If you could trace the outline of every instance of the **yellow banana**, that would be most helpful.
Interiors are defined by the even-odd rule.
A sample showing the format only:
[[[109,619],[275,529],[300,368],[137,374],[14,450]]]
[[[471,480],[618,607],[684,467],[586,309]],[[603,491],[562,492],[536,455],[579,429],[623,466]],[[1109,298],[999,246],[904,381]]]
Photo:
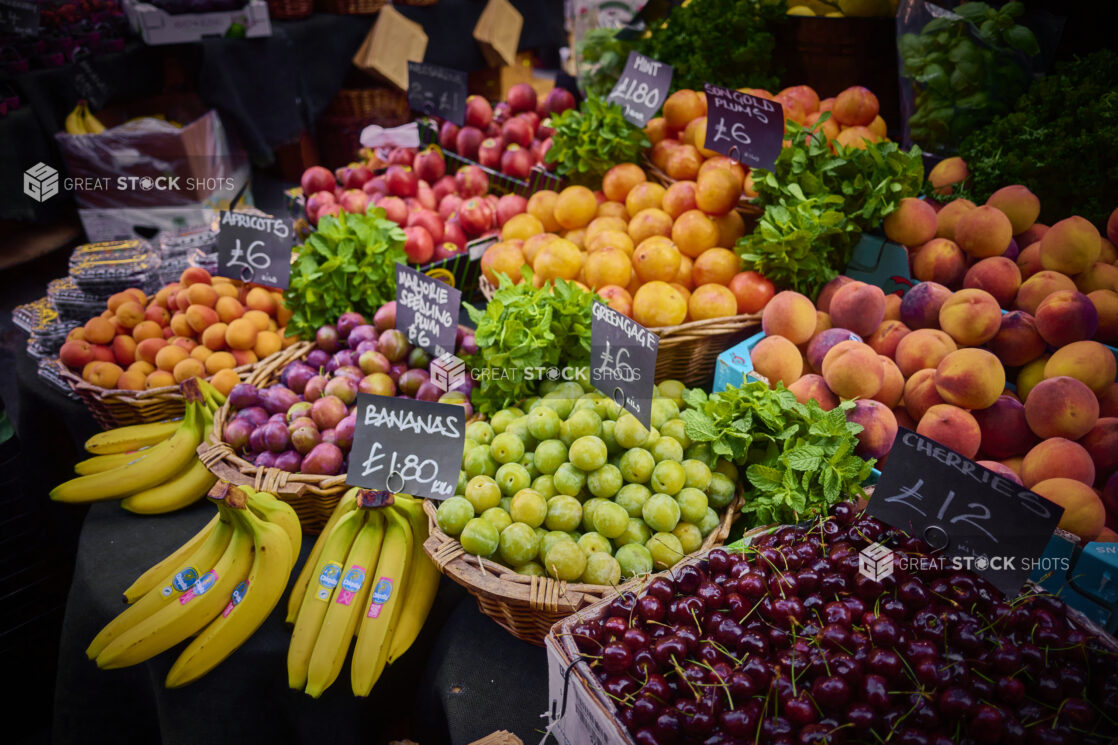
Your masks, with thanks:
[[[197,680],[223,661],[246,641],[267,618],[280,599],[286,587],[295,556],[287,534],[280,526],[257,517],[251,509],[233,509],[234,520],[241,521],[243,528],[251,533],[255,549],[252,567],[247,579],[234,589],[223,611],[187,646],[168,672],[165,683],[168,688],[177,688]]]
[[[164,586],[163,581],[166,576],[176,574],[179,567],[185,566],[184,562],[188,560],[203,542],[205,542],[222,518],[223,514],[220,510],[204,527],[179,548],[150,568],[134,581],[123,593],[124,600],[129,604],[133,603],[150,591],[155,588]]]
[[[202,440],[203,424],[199,403],[191,402],[187,404],[185,420],[169,439],[152,447],[150,453],[141,461],[99,473],[76,478],[55,487],[49,494],[53,500],[65,502],[88,502],[119,498],[151,488],[163,483],[187,467],[195,455],[195,450]]]
[[[124,498],[121,502],[122,508],[137,514],[161,514],[185,508],[203,498],[218,480],[200,460],[195,460],[171,480]]]
[[[422,508],[422,500],[411,499],[398,494],[392,509],[397,509],[406,514],[412,531],[411,567],[406,586],[406,601],[401,609],[389,646],[387,663],[391,664],[408,650],[418,636],[426,620],[437,593],[441,575],[435,565],[425,553],[422,545],[428,536],[428,520]]]
[[[315,582],[297,597],[299,601],[294,618],[294,627],[287,657],[289,687],[301,691],[306,685],[309,662],[317,639],[336,587],[340,581],[345,562],[356,537],[365,521],[366,511],[351,510],[322,532],[315,546],[318,556],[308,558],[303,571],[315,578]],[[294,598],[296,589],[291,591]],[[312,571],[306,572],[308,565]]]
[[[317,567],[319,557],[330,533],[341,518],[356,509],[358,488],[354,487],[347,491],[340,500],[315,543],[294,584],[288,599],[286,624],[294,624],[302,603],[307,587],[312,576],[316,577],[320,576],[320,571]]]
[[[178,605],[177,600],[203,575],[222,559],[229,546],[234,532],[228,516],[222,514],[207,535],[204,541],[187,558],[174,562],[150,589],[103,628],[92,641],[85,653],[91,659],[95,659],[114,641],[157,613],[173,605]]]
[[[359,619],[364,611],[369,596],[373,573],[377,564],[384,532],[384,517],[381,510],[371,510],[348,555],[341,580],[331,600],[313,649],[308,666],[306,693],[316,699],[337,679],[343,665]]]
[[[405,597],[411,560],[412,530],[405,515],[388,507],[386,517],[387,525],[376,571],[369,579],[371,589],[368,602],[363,606],[360,626],[351,661],[351,682],[353,693],[358,696],[368,696],[386,664],[391,638]]]
[[[260,518],[276,524],[285,532],[291,545],[296,559],[301,549],[302,531],[298,516],[290,505],[267,492],[254,492],[250,487],[239,487],[248,494],[248,507]],[[286,589],[286,579],[283,587]]]
[[[82,107],[82,115],[86,131],[92,134],[98,134],[104,132],[105,128],[101,122],[94,115],[90,110],[87,103],[83,101],[81,105]]]
[[[79,475],[89,475],[106,471],[138,461],[147,456],[150,449],[145,449],[105,455],[97,455],[78,462],[74,467],[75,473]]]
[[[163,652],[200,631],[222,611],[233,591],[247,576],[252,564],[253,552],[253,534],[243,527],[234,523],[232,537],[225,551],[214,567],[200,576],[193,586],[175,600],[129,629],[108,644],[96,658],[98,666],[104,669],[113,669],[136,664]]]
[[[182,418],[169,421],[126,426],[98,433],[89,438],[85,444],[85,449],[90,453],[96,455],[105,455],[129,452],[157,444],[171,437],[182,424]]]
[[[76,135],[88,134],[85,126],[85,122],[81,114],[81,108],[83,102],[79,102],[74,108],[66,117],[64,123],[64,129],[67,134]]]

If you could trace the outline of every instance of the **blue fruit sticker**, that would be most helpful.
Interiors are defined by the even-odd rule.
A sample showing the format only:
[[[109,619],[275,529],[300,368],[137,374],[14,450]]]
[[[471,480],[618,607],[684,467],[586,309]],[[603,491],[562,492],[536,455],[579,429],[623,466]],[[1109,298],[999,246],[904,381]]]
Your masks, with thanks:
[[[232,611],[244,598],[248,588],[248,581],[246,580],[238,584],[234,589],[231,594],[230,600],[222,612],[222,617],[228,616]]]
[[[211,570],[200,576],[193,586],[192,589],[194,595],[202,595],[209,591],[216,583],[218,576],[215,571]]]
[[[316,598],[323,601],[328,601],[334,588],[338,585],[341,576],[342,566],[339,562],[331,562],[324,566],[318,579],[319,587],[316,592]]]
[[[172,580],[172,587],[179,592],[184,592],[192,586],[198,579],[198,571],[193,567],[188,566],[177,573]]]
[[[367,615],[368,618],[378,618],[384,605],[389,599],[391,595],[393,587],[393,582],[391,578],[387,577],[381,577],[378,581],[372,592],[372,600]]]
[[[352,603],[355,595],[361,588],[364,583],[366,575],[366,570],[360,566],[354,565],[345,575],[341,581],[341,585],[337,593],[336,602],[347,606]]]

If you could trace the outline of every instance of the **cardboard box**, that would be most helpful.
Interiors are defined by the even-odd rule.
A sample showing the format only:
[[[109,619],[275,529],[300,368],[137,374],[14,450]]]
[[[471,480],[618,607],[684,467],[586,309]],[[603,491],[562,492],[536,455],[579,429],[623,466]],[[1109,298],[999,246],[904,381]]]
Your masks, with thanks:
[[[580,676],[575,672],[582,664],[571,667],[572,660],[560,646],[553,632],[544,639],[548,659],[549,731],[559,745],[634,745],[634,741],[617,720],[609,716],[601,702],[597,699],[589,686],[579,680]],[[590,685],[598,686],[596,679],[591,678]]]
[[[489,0],[477,22],[473,31],[473,37],[477,40],[486,59],[491,66],[504,65],[512,65],[515,60],[523,25],[523,17],[508,0]]]
[[[408,88],[408,61],[422,62],[425,55],[428,38],[421,25],[403,16],[389,4],[378,12],[377,19],[353,59],[353,64],[364,72],[386,80],[404,91]]]
[[[198,41],[207,36],[224,36],[228,34],[246,38],[271,37],[271,27],[267,4],[264,0],[253,0],[237,10],[202,13],[170,14],[150,4],[139,2],[126,2],[125,9],[132,26],[148,45],[158,45]]]

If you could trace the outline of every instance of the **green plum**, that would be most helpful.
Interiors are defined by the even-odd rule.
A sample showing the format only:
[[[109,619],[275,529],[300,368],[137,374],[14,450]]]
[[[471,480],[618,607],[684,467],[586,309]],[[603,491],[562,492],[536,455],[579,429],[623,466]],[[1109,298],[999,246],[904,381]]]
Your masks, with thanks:
[[[557,438],[562,421],[555,410],[549,407],[540,405],[528,413],[528,431],[537,440],[542,441]]]
[[[544,522],[547,514],[547,505],[546,498],[539,492],[530,488],[519,490],[512,498],[509,508],[510,515],[513,521],[524,523],[534,528],[541,526]]]
[[[614,501],[619,505],[624,508],[630,517],[636,518],[641,517],[643,505],[651,495],[651,491],[647,487],[642,484],[636,483],[629,483],[622,487],[614,497]]]
[[[586,473],[567,461],[562,464],[552,477],[556,491],[567,496],[575,497],[581,494],[586,482]]]
[[[645,522],[652,530],[660,532],[670,532],[680,520],[680,508],[678,503],[669,495],[662,493],[654,493],[644,505],[642,509],[642,517]]]
[[[560,541],[553,545],[546,553],[544,557],[544,565],[549,575],[556,579],[566,581],[575,581],[581,576],[586,566],[586,555],[580,547],[572,541]]]
[[[657,462],[668,460],[682,462],[684,457],[684,451],[682,446],[678,441],[671,437],[662,434],[652,447],[651,452]]]
[[[463,497],[455,496],[442,502],[436,512],[436,522],[440,530],[451,536],[458,536],[469,521],[474,518],[476,513],[472,504]]]
[[[706,490],[710,485],[712,478],[712,473],[709,467],[701,461],[696,459],[687,459],[682,462],[684,469],[686,478],[684,486],[701,490]]]
[[[466,425],[465,435],[467,439],[479,444],[489,444],[495,435],[495,432],[489,423],[484,421],[474,421]]]
[[[590,531],[580,536],[576,543],[587,555],[596,552],[604,552],[608,554],[612,553],[612,546],[610,542],[607,538],[596,532]]]
[[[566,445],[558,439],[548,439],[539,443],[533,454],[533,463],[540,473],[550,475],[555,473],[568,458],[568,450]]]
[[[509,424],[523,415],[523,411],[518,408],[513,407],[499,411],[490,419],[490,425],[495,434],[503,433]]]
[[[550,530],[573,531],[579,527],[582,517],[582,504],[572,496],[560,495],[548,499],[548,510],[544,525]]]
[[[519,522],[512,522],[500,532],[499,547],[499,552],[502,558],[512,566],[522,566],[535,558],[538,552],[538,546],[539,540],[534,531],[529,525]]]
[[[656,463],[654,456],[648,451],[642,448],[636,447],[627,450],[620,458],[620,470],[626,482],[642,484],[649,481]]]
[[[611,498],[620,490],[624,482],[621,470],[616,466],[608,463],[589,473],[587,477],[587,488],[594,497]]]
[[[618,548],[614,556],[620,567],[621,577],[628,579],[632,577],[651,573],[654,564],[652,555],[648,548],[638,543],[629,543]]]
[[[682,447],[686,450],[692,443],[691,439],[687,436],[685,424],[682,419],[677,418],[666,422],[660,429],[662,436],[670,437],[679,442]]]
[[[592,519],[594,530],[607,538],[613,539],[623,534],[628,526],[629,516],[626,510],[614,502],[606,501],[597,506]]]
[[[679,418],[679,408],[673,400],[666,398],[654,398],[652,402],[651,413],[651,423],[653,427],[659,428],[669,421]]]
[[[708,507],[708,498],[706,494],[698,489],[691,487],[685,487],[675,496],[680,508],[680,520],[697,524],[701,521]]]
[[[686,478],[685,472],[681,463],[673,460],[665,460],[657,463],[653,471],[650,481],[650,488],[655,492],[661,492],[674,496],[683,488]]]
[[[601,419],[593,409],[583,409],[574,412],[561,424],[559,438],[570,447],[573,442],[581,437],[588,436],[596,436],[600,433]]]
[[[618,417],[614,432],[614,438],[620,447],[628,449],[642,447],[648,438],[650,433],[632,414],[625,412]]]
[[[620,581],[622,572],[620,564],[614,557],[604,552],[594,552],[587,556],[585,569],[579,580],[586,584],[615,586]]]
[[[672,532],[680,542],[682,547],[683,553],[690,554],[696,551],[701,547],[703,540],[703,536],[699,528],[693,523],[681,521]]]
[[[512,523],[512,519],[507,512],[499,507],[495,507],[486,510],[481,514],[481,518],[487,520],[497,528],[498,532],[502,531]]]
[[[550,498],[558,493],[555,488],[552,475],[542,475],[533,480],[531,488],[539,493],[545,500]]]
[[[684,554],[681,542],[675,535],[669,532],[658,532],[649,539],[646,546],[652,557],[655,566],[662,569],[669,568],[683,558]]]
[[[708,507],[702,519],[698,524],[701,533],[704,538],[721,524],[721,519],[718,514],[712,508]]]
[[[470,480],[466,487],[465,497],[472,505],[476,514],[480,514],[489,508],[498,506],[502,494],[499,486],[493,478],[488,476],[476,476]]]
[[[482,475],[493,477],[497,469],[497,464],[492,456],[488,445],[480,445],[464,455],[463,468],[469,478],[473,478]]]
[[[726,507],[733,501],[736,489],[734,483],[726,476],[718,471],[712,474],[711,481],[706,491],[710,505],[718,511]]]
[[[525,452],[525,446],[523,440],[513,432],[505,431],[500,434],[496,435],[489,447],[494,460],[498,463],[502,464],[519,461]]]
[[[569,447],[568,457],[571,464],[583,471],[590,472],[602,467],[608,460],[608,451],[606,445],[600,438],[594,435],[586,435],[580,437],[572,442]]]
[[[499,544],[499,532],[492,523],[482,518],[473,518],[464,527],[459,537],[463,549],[470,554],[487,557],[493,554]]]

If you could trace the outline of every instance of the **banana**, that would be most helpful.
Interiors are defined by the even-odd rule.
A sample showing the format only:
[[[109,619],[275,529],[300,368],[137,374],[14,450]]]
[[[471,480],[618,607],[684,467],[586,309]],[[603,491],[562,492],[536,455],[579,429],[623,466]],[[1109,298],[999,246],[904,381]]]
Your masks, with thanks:
[[[97,455],[79,462],[74,467],[75,473],[79,475],[89,475],[106,471],[138,461],[147,456],[149,448],[144,450],[131,451],[113,454]]]
[[[176,603],[183,593],[191,588],[196,580],[215,566],[223,557],[230,545],[234,530],[228,515],[221,512],[202,542],[186,558],[167,564],[171,557],[159,563],[168,566],[157,581],[152,582],[149,590],[105,626],[97,635],[86,650],[87,657],[94,660],[113,642],[146,620]]]
[[[128,511],[138,514],[161,514],[188,507],[204,497],[217,481],[217,477],[212,474],[200,460],[195,460],[170,480],[122,499],[121,506]]]
[[[83,101],[80,101],[66,117],[64,123],[65,133],[73,135],[79,135],[88,134],[84,119],[81,112]]]
[[[255,492],[249,487],[241,486],[240,488],[249,495],[248,506],[260,518],[277,525],[284,530],[291,545],[296,559],[301,549],[302,535],[302,529],[297,515],[292,507],[268,492]],[[286,579],[283,588],[286,589]]]
[[[182,424],[182,418],[169,421],[126,426],[95,434],[87,440],[84,446],[89,453],[96,455],[105,455],[129,452],[157,444],[171,437]]]
[[[336,586],[341,578],[343,566],[358,533],[365,522],[365,510],[350,510],[340,517],[332,527],[328,524],[320,536],[304,567],[304,573],[315,578],[315,583],[298,594],[298,602],[294,616],[289,612],[289,617],[295,621],[287,657],[289,687],[301,691],[306,685],[309,662]],[[292,599],[295,599],[298,585],[292,591]]]
[[[187,646],[168,672],[165,683],[168,688],[178,688],[197,680],[222,662],[253,634],[266,619],[280,599],[285,589],[294,561],[293,547],[285,530],[277,524],[261,519],[250,509],[233,509],[233,517],[251,534],[255,549],[252,567],[247,580],[236,587],[223,611]]]
[[[347,491],[340,500],[314,545],[294,584],[288,599],[286,624],[293,625],[299,612],[307,587],[312,576],[319,577],[321,569],[317,567],[319,557],[330,533],[342,517],[356,509],[358,488],[354,487]]]
[[[87,502],[118,498],[146,490],[163,483],[187,467],[194,457],[197,446],[201,443],[204,423],[200,404],[191,401],[187,405],[185,418],[180,426],[170,438],[152,447],[149,455],[140,461],[99,473],[78,477],[55,487],[49,494],[53,500],[65,502]]]
[[[391,640],[405,597],[411,563],[412,533],[408,520],[404,513],[388,507],[386,517],[387,525],[380,555],[375,574],[371,574],[368,581],[372,588],[369,595],[370,600],[361,608],[363,612],[351,662],[351,684],[354,695],[367,697],[385,666]]]
[[[404,495],[396,494],[394,508],[406,513],[412,532],[411,568],[407,580],[406,601],[400,611],[388,650],[387,663],[391,664],[409,649],[419,634],[426,620],[437,593],[441,576],[437,568],[424,551],[423,544],[428,536],[428,520],[422,509],[422,500],[408,498]]]
[[[222,406],[226,402],[227,397],[205,379],[199,378],[197,380],[201,391],[207,403],[207,407],[214,412]]]
[[[307,675],[306,693],[317,699],[336,679],[343,665],[360,616],[364,612],[378,559],[384,532],[384,517],[381,509],[371,510],[348,555],[340,583],[330,602],[310,658]]]
[[[91,134],[98,134],[104,132],[106,128],[94,115],[90,110],[87,103],[82,101],[82,116],[86,131]]]
[[[222,518],[224,514],[219,511],[210,521],[191,538],[179,548],[146,571],[124,590],[123,595],[125,602],[130,604],[135,602],[151,590],[162,585],[161,581],[169,574],[177,573],[177,568],[185,564],[197,549],[206,540]]]
[[[234,524],[232,537],[225,551],[214,567],[199,578],[192,587],[172,602],[127,630],[107,645],[96,658],[97,665],[104,669],[113,669],[136,664],[163,652],[203,629],[225,606],[233,591],[247,576],[252,564],[253,550],[253,534],[240,525]]]

